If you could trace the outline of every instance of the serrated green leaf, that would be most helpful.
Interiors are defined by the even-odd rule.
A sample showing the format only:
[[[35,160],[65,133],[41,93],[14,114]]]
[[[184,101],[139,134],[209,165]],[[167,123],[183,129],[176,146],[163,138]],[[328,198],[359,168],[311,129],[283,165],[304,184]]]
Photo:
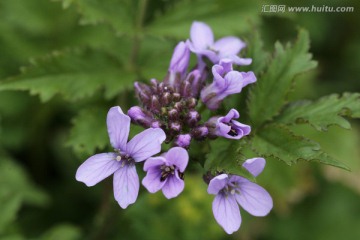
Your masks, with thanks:
[[[253,33],[253,34],[248,41],[249,42],[248,47],[247,57],[251,58],[253,60],[252,61],[251,65],[244,67],[246,66],[241,66],[242,71],[252,71],[256,74],[260,74],[265,68],[269,61],[269,57],[270,57],[269,53],[263,48],[263,44],[264,45],[259,32],[257,31]]]
[[[360,118],[360,93],[345,93],[341,96],[334,94],[323,97],[316,101],[301,101],[295,102],[286,107],[276,119],[276,122],[287,124],[293,124],[308,123],[314,127],[317,131],[326,131],[329,125],[336,125],[350,130],[350,124],[344,117]]]
[[[211,149],[206,156],[206,160],[205,162],[204,169],[213,173],[218,172],[224,172],[238,175],[246,177],[247,179],[254,180],[254,178],[247,170],[243,168],[241,164],[244,162],[245,158],[241,153],[241,149],[239,143],[230,141],[227,139],[218,139],[210,143]]]
[[[250,97],[248,103],[249,115],[252,121],[253,126],[257,127],[266,121],[271,119],[276,115],[277,115],[282,107],[286,102],[287,95],[291,87],[294,77],[298,74],[310,70],[316,66],[316,62],[311,60],[311,54],[308,53],[309,45],[309,40],[308,33],[304,30],[300,30],[297,42],[293,45],[287,44],[284,48],[278,41],[275,45],[275,54],[267,70],[263,75],[259,77],[258,82],[253,87],[250,92]]]
[[[80,24],[86,24],[95,25],[100,23],[104,23],[109,24],[115,29],[117,33],[128,34],[132,33],[134,30],[134,5],[134,1],[128,0],[63,0],[56,0],[58,1],[62,1],[64,8],[68,8],[72,5],[75,5],[80,15],[81,15]]]
[[[258,12],[258,5],[254,2],[248,2],[221,0],[197,0],[193,1],[179,1],[172,7],[168,9],[164,14],[159,16],[154,22],[147,26],[147,32],[155,35],[159,35],[176,38],[177,39],[187,39],[189,36],[190,27],[193,21],[203,21],[211,26],[216,36],[223,36],[236,33],[243,33],[250,30],[253,26],[249,23],[255,24],[258,23],[260,19],[258,14],[253,14]],[[189,6],[191,6],[191,11],[189,11]]]
[[[103,150],[109,143],[109,139],[107,134],[106,123],[106,116],[107,112],[105,108],[95,107],[91,107],[93,108],[81,110],[78,115],[73,119],[73,125],[66,145],[72,147],[75,152],[78,156],[88,156],[94,153],[97,148]]]
[[[321,148],[319,144],[304,137],[295,135],[288,129],[284,126],[280,125],[272,124],[261,129],[255,136],[252,140],[251,147],[252,145],[253,150],[263,157],[273,157],[278,159],[284,162],[289,165],[292,165],[296,163],[300,160],[311,161],[316,161],[325,164],[330,165],[344,169],[349,171],[349,168],[344,164],[336,160],[325,153],[321,151]]]
[[[57,94],[62,95],[66,101],[76,101],[83,98],[92,96],[98,90],[105,86],[105,96],[109,98],[113,97],[122,90],[131,87],[134,81],[134,74],[123,69],[122,65],[114,58],[110,55],[104,52],[87,49],[74,49],[61,52],[56,51],[51,54],[40,59],[32,60],[31,65],[23,69],[23,73],[18,76],[8,80],[0,82],[0,91],[9,90],[28,90],[33,95],[39,95],[41,100],[45,102],[49,100]]]

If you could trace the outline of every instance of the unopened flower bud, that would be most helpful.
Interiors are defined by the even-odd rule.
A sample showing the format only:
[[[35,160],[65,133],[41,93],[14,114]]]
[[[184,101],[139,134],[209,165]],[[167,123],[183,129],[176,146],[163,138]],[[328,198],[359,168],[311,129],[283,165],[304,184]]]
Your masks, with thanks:
[[[196,97],[198,97],[200,93],[201,87],[202,89],[203,82],[201,78],[201,74],[199,70],[196,69],[189,73],[186,79],[191,85],[191,96]]]
[[[151,117],[151,113],[137,106],[133,106],[135,107],[131,107],[128,111],[128,114],[132,121],[142,126],[147,128],[151,126],[151,125],[154,120],[152,116]]]
[[[172,109],[168,111],[168,118],[171,120],[177,120],[179,116],[179,112],[175,109]]]
[[[142,83],[136,82],[135,81],[134,86],[135,90],[140,100],[144,105],[148,106],[150,102],[150,97],[152,93],[152,92],[151,88],[147,85]]]
[[[181,112],[183,109],[183,104],[181,102],[177,102],[174,104],[174,108],[178,110],[177,111]]]
[[[163,106],[164,104],[165,106],[169,104],[170,103],[172,99],[170,98],[172,98],[170,93],[169,92],[165,92],[162,96],[161,100],[162,99]]]
[[[180,95],[181,93],[182,97],[186,98],[191,96],[192,94],[191,90],[191,86],[189,82],[187,81],[183,81],[181,84],[180,91]]]
[[[179,134],[175,140],[174,144],[177,146],[185,148],[188,148],[190,144],[191,140],[191,135],[189,134],[180,134],[180,136]]]
[[[170,126],[171,131],[176,132],[180,132],[181,128],[181,126],[179,122],[171,122],[169,128]]]
[[[161,107],[160,103],[158,99],[154,94],[151,99],[151,104],[150,106],[151,110],[155,112],[155,113],[159,113],[161,108]]]
[[[205,126],[199,126],[195,128],[191,131],[191,135],[194,139],[198,140],[202,140],[208,135],[209,131],[207,127]]]
[[[158,121],[156,120],[152,122],[150,126],[152,127],[150,128],[161,128],[161,123]]]
[[[197,100],[194,98],[191,98],[187,99],[186,103],[188,108],[190,109],[194,109],[195,108],[197,104]]]
[[[192,127],[196,126],[198,122],[199,122],[201,118],[200,114],[196,111],[194,110],[190,110],[186,116],[186,123],[191,127]]]
[[[174,93],[172,94],[173,96],[173,101],[177,102],[180,101],[181,97],[182,96],[178,93]]]

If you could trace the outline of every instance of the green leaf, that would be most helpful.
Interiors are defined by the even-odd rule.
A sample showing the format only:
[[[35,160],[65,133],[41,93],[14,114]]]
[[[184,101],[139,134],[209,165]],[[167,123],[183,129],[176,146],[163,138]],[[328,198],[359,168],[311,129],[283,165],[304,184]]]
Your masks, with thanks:
[[[263,75],[259,77],[258,82],[253,87],[250,92],[250,96],[248,104],[249,114],[250,117],[254,126],[257,127],[266,121],[271,119],[278,114],[282,107],[286,102],[287,95],[291,87],[294,77],[298,74],[310,70],[316,66],[316,62],[311,60],[311,54],[308,53],[309,45],[308,33],[302,29],[299,33],[297,42],[293,45],[287,44],[284,48],[278,41],[275,45],[275,51],[274,56],[267,70]]]
[[[252,140],[251,147],[252,145],[253,150],[259,154],[263,157],[273,157],[278,159],[284,162],[289,165],[292,165],[296,163],[300,160],[311,161],[316,161],[325,164],[330,165],[344,169],[349,171],[349,168],[344,164],[336,160],[325,153],[321,151],[321,148],[319,144],[304,137],[295,135],[288,129],[282,125],[270,124],[260,130],[255,136]]]
[[[256,74],[261,74],[269,62],[270,55],[269,54],[263,47],[264,44],[258,31],[255,31],[250,37],[248,41],[249,42],[248,47],[247,57],[252,59],[252,61],[251,65],[244,67],[246,66],[241,66],[241,71],[252,71]]]
[[[105,88],[105,97],[111,98],[121,91],[132,86],[135,74],[123,69],[122,65],[110,55],[104,52],[87,49],[74,49],[60,52],[56,51],[51,54],[40,59],[32,61],[30,66],[23,68],[22,74],[18,76],[8,80],[0,82],[0,91],[9,90],[29,90],[32,95],[39,95],[41,100],[44,102],[48,101],[57,94],[61,94],[67,101],[76,101],[83,98],[92,96],[95,92],[103,87]]]
[[[63,7],[67,8],[72,5],[75,5],[80,15],[81,15],[80,24],[89,25],[96,25],[102,23],[110,24],[116,31],[118,33],[129,34],[133,32],[134,26],[134,1],[128,0],[64,0],[57,0],[63,2]]]
[[[242,163],[246,160],[244,155],[242,155],[241,150],[241,146],[238,142],[230,141],[227,139],[217,139],[210,143],[211,149],[207,155],[206,154],[206,159],[204,167],[205,171],[209,171],[213,173],[220,172],[224,172],[238,175],[246,177],[248,179],[254,180],[254,178],[246,169],[242,167]]]
[[[315,102],[309,101],[301,101],[295,102],[286,107],[275,120],[277,122],[287,124],[293,124],[308,123],[314,127],[317,131],[326,131],[329,125],[336,125],[350,130],[350,124],[344,117],[360,118],[360,93],[345,93],[341,96],[334,94],[323,97]]]
[[[260,21],[258,14],[259,9],[255,2],[247,2],[223,0],[197,0],[193,1],[180,1],[172,7],[167,10],[164,14],[159,16],[154,22],[147,26],[147,31],[152,34],[175,38],[178,39],[188,39],[190,28],[193,21],[203,21],[210,25],[216,36],[222,36],[239,33],[243,33],[250,30],[252,26]],[[191,7],[191,11],[189,11],[189,4]]]
[[[73,125],[66,145],[72,147],[75,153],[79,156],[88,156],[94,153],[96,149],[103,150],[109,143],[106,126],[106,119],[107,109],[100,107],[93,107],[91,108],[82,110],[73,120]]]
[[[0,221],[0,234],[4,231],[9,224],[16,220],[17,213],[21,206],[24,201],[29,204],[41,206],[47,204],[48,200],[48,196],[42,191],[37,188],[32,184],[25,171],[17,164],[11,159],[0,149],[0,159],[1,157],[0,166],[0,204],[1,208]]]
[[[81,235],[81,232],[79,228],[72,225],[66,224],[60,224],[53,227],[41,236],[40,240],[53,240],[62,239],[73,240],[80,239]]]

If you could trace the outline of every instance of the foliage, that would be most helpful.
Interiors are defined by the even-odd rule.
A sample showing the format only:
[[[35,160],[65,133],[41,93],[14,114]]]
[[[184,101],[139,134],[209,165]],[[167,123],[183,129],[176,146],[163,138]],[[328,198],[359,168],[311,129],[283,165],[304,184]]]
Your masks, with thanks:
[[[247,1],[193,0],[170,1],[156,0],[85,0],[29,1],[13,0],[0,3],[0,231],[0,239],[105,239],[132,238],[193,239],[197,238],[220,239],[222,235],[211,215],[211,198],[206,193],[206,187],[196,172],[187,174],[185,194],[168,204],[159,194],[142,197],[135,206],[126,213],[114,206],[106,185],[91,192],[75,181],[73,176],[79,163],[95,152],[109,148],[105,122],[106,112],[110,106],[119,105],[126,109],[136,104],[132,87],[134,81],[146,81],[154,77],[161,79],[165,76],[173,48],[178,41],[188,38],[190,24],[195,20],[204,21],[212,27],[216,36],[235,35],[247,41],[247,47],[240,55],[253,58],[252,65],[238,69],[255,72],[257,83],[237,96],[229,98],[225,104],[239,109],[242,120],[252,126],[252,134],[240,141],[225,141],[218,139],[190,148],[191,153],[206,171],[223,171],[252,178],[240,165],[245,159],[256,156],[267,158],[267,164],[264,173],[257,181],[268,189],[274,197],[275,211],[269,218],[246,223],[234,238],[288,239],[292,238],[359,239],[359,232],[348,233],[358,225],[356,214],[358,210],[359,190],[354,183],[359,175],[359,152],[351,145],[358,146],[358,122],[349,118],[360,118],[359,80],[359,36],[355,33],[360,21],[355,13],[340,15],[280,14],[261,14],[261,4]],[[304,161],[325,164],[352,171],[338,172],[330,179],[328,169]],[[342,224],[329,221],[340,216],[348,220]],[[343,182],[345,186],[328,184],[329,179]],[[348,31],[342,26],[354,26],[354,31]],[[296,38],[293,30],[300,25]],[[27,91],[33,97],[16,91]],[[302,77],[311,71],[307,80]],[[308,101],[309,92],[315,92]]]

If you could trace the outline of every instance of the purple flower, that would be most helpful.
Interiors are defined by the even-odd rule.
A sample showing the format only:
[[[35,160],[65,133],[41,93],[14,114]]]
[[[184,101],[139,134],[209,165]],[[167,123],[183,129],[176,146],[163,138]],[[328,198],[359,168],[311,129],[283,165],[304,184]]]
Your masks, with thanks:
[[[186,150],[180,147],[173,147],[166,153],[161,156],[149,158],[144,165],[144,170],[147,171],[147,174],[142,181],[142,183],[149,192],[154,193],[161,189],[166,198],[170,199],[176,197],[182,192],[184,188],[183,173],[188,163],[188,154]]]
[[[162,143],[166,137],[163,129],[148,129],[138,134],[127,143],[130,127],[130,117],[122,113],[121,107],[112,107],[109,111],[107,117],[107,128],[111,144],[115,152],[97,154],[87,159],[78,169],[76,173],[76,180],[83,182],[89,187],[96,184],[112,174],[114,174],[113,181],[114,194],[115,198],[121,207],[125,209],[130,204],[134,203],[137,199],[139,188],[139,180],[135,166],[135,162],[140,162],[160,152]]]
[[[188,47],[184,42],[180,42],[175,48],[171,59],[167,77],[164,79],[164,83],[168,86],[169,86],[177,90],[180,86],[181,82],[185,77],[189,63],[190,57],[190,52]]]
[[[251,127],[247,125],[241,123],[233,119],[236,119],[240,117],[240,115],[237,110],[233,109],[231,109],[226,116],[222,117],[215,118],[214,120],[209,120],[215,122],[215,135],[220,136],[231,139],[239,139],[249,134],[251,130]]]
[[[247,86],[248,84],[256,82],[256,78],[253,72],[240,72],[232,70],[232,60],[228,59],[224,59],[220,61],[220,64],[214,65],[212,68],[212,72],[214,76],[213,83],[205,87],[201,92],[201,100],[206,104],[209,109],[214,110],[218,108],[222,100],[229,95],[241,92],[243,87]]]
[[[236,37],[230,36],[222,38],[214,42],[214,38],[213,33],[211,29],[206,23],[194,21],[191,27],[190,34],[190,42],[188,39],[187,43],[191,51],[197,54],[199,59],[201,60],[199,64],[201,65],[203,63],[201,59],[202,56],[205,56],[211,60],[214,64],[219,63],[220,60],[224,58],[228,58],[232,60],[235,64],[240,65],[247,65],[251,64],[252,59],[246,58],[241,58],[237,56],[241,49],[245,47],[245,43]]]
[[[189,63],[190,57],[190,52],[188,46],[183,42],[179,42],[177,46],[175,47],[174,52],[171,59],[169,69],[170,72],[177,72],[181,74],[181,76],[184,76],[186,74]]]
[[[229,234],[233,233],[239,229],[241,224],[241,217],[238,204],[249,213],[254,216],[264,216],[269,213],[273,206],[272,198],[266,190],[258,185],[240,176],[232,175],[222,174],[213,178],[210,182],[208,188],[208,193],[211,194],[216,195],[212,205],[213,213],[216,220],[221,227]],[[246,162],[242,166],[255,176],[263,170],[265,163],[265,159],[261,158],[255,158],[244,161]]]

